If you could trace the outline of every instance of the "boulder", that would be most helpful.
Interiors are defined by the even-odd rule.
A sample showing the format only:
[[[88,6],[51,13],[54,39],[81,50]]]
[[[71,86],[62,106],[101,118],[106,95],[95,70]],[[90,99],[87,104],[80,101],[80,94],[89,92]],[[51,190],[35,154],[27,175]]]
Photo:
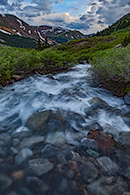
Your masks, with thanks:
[[[33,159],[29,161],[29,170],[33,173],[38,176],[40,176],[47,173],[52,170],[54,166],[51,162],[46,159],[39,158],[37,159]]]
[[[39,112],[32,114],[32,117],[31,115],[27,121],[27,124],[26,124],[29,129],[36,131],[40,131],[41,129],[41,131],[45,130],[46,122],[47,124],[48,119],[52,112],[52,110],[45,110],[47,111]]]
[[[89,103],[93,106],[94,106],[94,108],[106,109],[110,109],[111,108],[105,101],[98,97],[93,97],[90,101],[89,99]]]

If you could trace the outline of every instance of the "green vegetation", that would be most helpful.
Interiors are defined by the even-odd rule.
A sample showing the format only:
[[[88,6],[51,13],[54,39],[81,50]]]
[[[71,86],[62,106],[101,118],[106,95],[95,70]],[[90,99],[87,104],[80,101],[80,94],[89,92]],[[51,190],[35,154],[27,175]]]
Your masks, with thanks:
[[[98,54],[98,55],[93,58],[91,62],[92,66],[92,70],[94,71],[96,77],[97,74],[98,76],[99,81],[103,83],[109,88],[113,90],[116,90],[118,93],[123,94],[129,91],[130,89],[130,54],[130,43],[127,47],[123,48],[115,48],[106,50],[99,53]]]
[[[126,35],[122,42],[123,47],[126,47],[130,42],[130,33],[127,35]]]
[[[9,47],[2,47],[0,50],[0,84],[4,84],[7,81],[11,81],[11,76],[15,74],[21,74],[21,72],[25,75],[29,73],[27,72],[33,72],[37,70],[44,71],[46,72],[47,71],[51,69],[53,70],[60,69],[70,66],[74,63],[76,63],[76,60],[72,57],[74,56],[70,56],[68,52],[61,52],[57,50],[54,50],[51,48],[41,51],[39,51],[32,49],[13,48]]]

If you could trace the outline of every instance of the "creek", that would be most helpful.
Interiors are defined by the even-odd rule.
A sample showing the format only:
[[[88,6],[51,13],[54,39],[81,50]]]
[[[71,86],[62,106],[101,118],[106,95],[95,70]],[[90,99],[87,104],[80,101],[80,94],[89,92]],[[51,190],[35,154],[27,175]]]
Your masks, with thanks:
[[[55,194],[88,194],[92,195],[109,194],[122,194],[130,191],[130,148],[128,150],[130,134],[130,107],[126,105],[121,97],[116,97],[108,90],[97,85],[92,78],[89,64],[83,65],[80,64],[67,71],[56,74],[43,75],[35,74],[35,75],[0,89],[0,174],[1,194],[46,194],[50,195]],[[108,154],[98,148],[99,144],[96,139],[92,139],[93,144],[86,136],[92,129],[112,137],[119,146]],[[121,159],[124,158],[126,165]],[[121,149],[123,145],[125,149]],[[104,164],[108,162],[109,165]],[[95,187],[96,191],[93,190]]]

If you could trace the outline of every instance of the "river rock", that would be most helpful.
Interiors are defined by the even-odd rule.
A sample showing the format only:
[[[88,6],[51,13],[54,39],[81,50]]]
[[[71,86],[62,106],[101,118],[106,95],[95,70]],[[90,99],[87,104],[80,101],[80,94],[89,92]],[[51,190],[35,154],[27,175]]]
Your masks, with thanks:
[[[11,139],[11,137],[9,133],[0,133],[0,140],[4,141],[4,145],[5,143],[7,145]]]
[[[87,149],[86,151],[88,155],[94,158],[95,158],[99,157],[99,153],[91,149]]]
[[[51,114],[48,121],[46,125],[46,133],[47,135],[49,131],[49,133],[62,132],[60,131],[64,132],[65,130],[70,128],[70,126],[62,115],[60,111],[59,110],[52,113]]]
[[[98,144],[97,143],[94,139],[84,138],[81,140],[81,148],[82,146],[85,150],[90,149],[92,149],[97,151],[98,149]]]
[[[26,184],[29,189],[30,189],[33,194],[36,193],[36,194],[39,193],[40,194],[41,193],[42,194],[48,191],[49,190],[49,186],[42,180],[41,180],[37,177],[32,176],[28,176],[26,179]]]
[[[87,137],[90,139],[94,139],[97,143],[98,144],[98,148],[101,152],[102,151],[108,155],[110,155],[111,151],[116,147],[116,143],[113,137],[107,134],[105,134],[99,131],[93,129],[88,133]]]
[[[89,183],[93,182],[97,177],[98,175],[98,171],[94,164],[91,162],[87,161],[86,163],[82,164],[79,168],[79,169],[81,173],[82,177],[84,180],[85,181]]]
[[[102,176],[101,178],[92,183],[87,186],[87,187],[89,194],[94,195],[121,195],[125,192],[127,191],[127,185],[125,181],[121,178],[119,177],[115,177],[112,179],[112,183],[110,183],[110,186],[106,181],[110,179],[107,177]]]
[[[14,138],[12,141],[12,143],[14,147],[18,145],[20,142],[20,141],[18,138]]]
[[[56,131],[58,132],[53,132],[49,133],[46,137],[45,143],[52,144],[56,146],[63,146],[64,143],[65,145],[66,139],[64,133],[62,132]]]
[[[93,97],[90,101],[89,99],[89,103],[93,106],[95,107],[93,108],[97,108],[98,110],[98,108],[103,109],[110,109],[111,108],[105,101],[98,97]]]
[[[17,181],[17,180],[21,180],[24,176],[24,171],[22,170],[17,170],[19,171],[14,171],[12,174],[13,179]]]
[[[15,157],[15,163],[18,165],[20,165],[26,160],[33,155],[32,149],[31,151],[29,148],[23,148]]]
[[[44,141],[44,137],[42,136],[32,136],[28,138],[24,138],[21,142],[19,146],[19,148],[23,148],[28,147],[26,148],[31,148],[36,144],[42,143]]]
[[[125,146],[129,148],[130,146],[130,132],[120,132],[118,141],[120,145]]]
[[[14,79],[16,80],[14,81],[18,81],[24,78],[24,76],[16,75],[12,75],[11,78]]]
[[[130,105],[130,91],[124,96],[124,100],[125,104]]]
[[[28,127],[32,130],[37,131],[43,131],[45,128],[45,126],[51,113],[52,113],[52,110],[45,110],[47,111],[38,112],[31,115],[33,116],[29,117],[28,121],[27,119],[27,125],[26,123],[27,127]]]
[[[54,166],[51,162],[46,159],[39,158],[37,159],[33,159],[29,161],[29,170],[31,171],[38,176],[40,176],[47,173],[52,170]]]
[[[43,153],[44,158],[47,158],[56,157],[59,152],[59,150],[55,147],[49,144],[48,144],[46,145],[45,145],[43,149],[41,151],[42,155]]]
[[[97,160],[100,165],[109,176],[111,175],[115,175],[119,170],[119,169],[118,165],[114,162],[108,157],[104,156],[97,158]]]

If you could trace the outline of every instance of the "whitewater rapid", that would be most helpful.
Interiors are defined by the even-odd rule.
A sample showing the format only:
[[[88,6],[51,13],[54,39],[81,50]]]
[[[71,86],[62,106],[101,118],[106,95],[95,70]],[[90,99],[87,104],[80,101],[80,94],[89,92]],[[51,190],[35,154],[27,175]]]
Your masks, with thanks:
[[[80,115],[85,119],[85,123],[81,125],[84,127],[87,124],[92,124],[93,122],[99,124],[104,131],[111,133],[112,129],[118,132],[125,131],[130,131],[130,126],[125,123],[123,116],[129,112],[129,108],[124,103],[123,99],[115,96],[109,91],[104,88],[97,87],[93,82],[91,74],[89,70],[90,66],[89,64],[83,65],[80,64],[72,68],[68,71],[52,75],[52,78],[46,75],[35,75],[0,89],[0,131],[8,131],[15,132],[24,131],[28,131],[26,124],[27,120],[33,113],[51,109],[52,110],[59,110],[76,113]],[[108,111],[104,109],[99,109],[98,114],[86,117],[86,109],[91,108],[91,98],[97,97],[104,101],[111,107],[118,111],[118,113],[114,112],[113,113],[113,109]],[[75,121],[72,121],[72,126],[78,129],[75,124]],[[79,130],[82,131],[82,129]]]

